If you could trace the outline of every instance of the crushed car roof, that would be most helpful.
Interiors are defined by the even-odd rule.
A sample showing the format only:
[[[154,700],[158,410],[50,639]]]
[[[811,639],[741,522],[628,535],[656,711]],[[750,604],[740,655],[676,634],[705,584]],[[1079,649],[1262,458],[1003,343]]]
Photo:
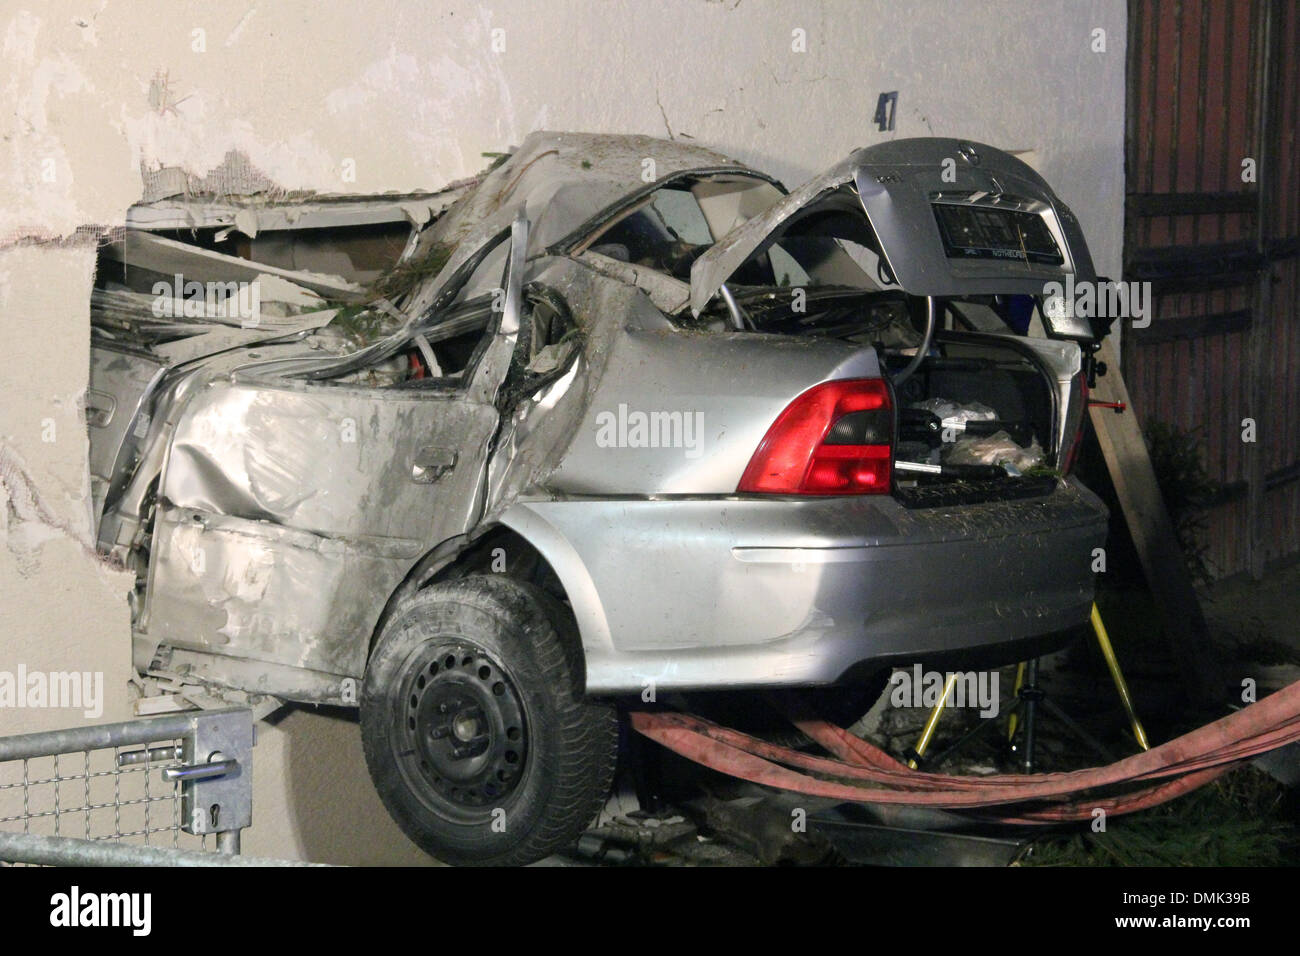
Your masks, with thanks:
[[[735,171],[770,178],[723,155],[698,146],[641,135],[621,135],[541,131],[530,134],[516,150],[486,175],[476,189],[426,232],[429,241],[447,244],[459,243],[476,226],[503,208],[523,202],[530,224],[529,255],[553,246],[605,209],[627,197],[639,188],[686,171]]]

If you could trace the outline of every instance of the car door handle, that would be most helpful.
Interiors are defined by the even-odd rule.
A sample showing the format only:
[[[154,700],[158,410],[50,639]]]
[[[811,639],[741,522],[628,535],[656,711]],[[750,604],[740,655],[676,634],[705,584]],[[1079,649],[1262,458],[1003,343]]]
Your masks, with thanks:
[[[417,483],[432,483],[438,480],[453,469],[458,456],[454,450],[434,447],[427,447],[420,450],[413,459],[411,476],[413,481]]]
[[[112,421],[116,408],[116,399],[110,394],[92,389],[87,389],[85,403],[87,423],[94,427],[106,427]]]

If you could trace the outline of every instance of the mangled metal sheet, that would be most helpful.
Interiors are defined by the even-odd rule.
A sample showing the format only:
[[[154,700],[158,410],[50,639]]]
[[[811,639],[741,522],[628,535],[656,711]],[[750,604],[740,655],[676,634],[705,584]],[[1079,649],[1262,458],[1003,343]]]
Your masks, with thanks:
[[[694,263],[691,272],[691,310],[697,316],[737,268],[754,253],[761,243],[783,223],[819,197],[849,181],[858,162],[854,155],[812,179],[766,210],[730,232]]]
[[[250,217],[255,229],[264,232],[342,228],[405,221],[420,227],[440,215],[473,187],[475,181],[467,180],[433,193],[416,193],[386,197],[329,196],[315,195],[306,201],[274,202],[214,198],[209,201],[183,201],[171,199],[136,205],[127,210],[126,228],[142,230],[170,230],[239,227],[237,217]]]
[[[106,257],[119,259],[126,267],[146,267],[148,271],[168,277],[183,276],[185,282],[239,282],[252,283],[263,275],[270,275],[311,290],[323,296],[345,301],[357,299],[361,291],[360,287],[336,276],[289,270],[192,245],[142,231],[127,231],[122,249],[112,246],[105,248]]]
[[[531,226],[529,256],[539,252],[572,235],[582,225],[642,187],[682,172],[700,170],[737,171],[746,169],[737,162],[703,147],[649,137],[544,131],[532,133],[502,164],[491,170],[468,198],[429,230],[428,242],[458,243],[472,227],[508,204],[524,203]]]
[[[96,347],[91,353],[90,383],[86,395],[86,418],[91,437],[88,461],[92,496],[93,520],[97,526],[103,509],[109,485],[115,475],[118,453],[126,438],[128,429],[135,427],[140,398],[146,395],[164,368],[163,364],[151,356]],[[135,403],[129,402],[129,396],[138,396]]]

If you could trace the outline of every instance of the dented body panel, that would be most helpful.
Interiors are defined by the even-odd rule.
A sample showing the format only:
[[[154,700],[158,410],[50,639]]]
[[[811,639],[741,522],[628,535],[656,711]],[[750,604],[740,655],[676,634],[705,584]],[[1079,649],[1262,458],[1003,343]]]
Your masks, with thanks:
[[[171,645],[345,675],[363,672],[365,647],[354,635],[372,632],[383,605],[365,595],[390,595],[420,557],[442,541],[468,530],[475,517],[487,443],[496,426],[496,409],[452,395],[393,397],[376,395],[376,390],[290,384],[285,387],[217,382],[190,401],[174,432],[159,498],[166,502],[156,520],[149,604],[141,628]]]
[[[157,322],[127,271],[95,317],[90,425],[99,547],[138,572],[133,604],[135,666],[142,674],[293,699],[352,704],[374,639],[396,597],[452,574],[526,568],[571,607],[584,647],[588,692],[803,685],[843,682],[890,662],[1006,648],[1083,623],[1092,599],[1090,552],[1105,536],[1105,508],[1074,480],[1060,479],[1032,498],[929,508],[908,507],[893,495],[808,498],[738,494],[741,475],[775,419],[803,391],[823,383],[890,375],[881,352],[850,337],[780,334],[729,326],[713,294],[764,242],[763,236],[828,189],[850,188],[865,162],[857,153],[823,177],[720,237],[699,224],[668,231],[665,261],[637,261],[638,231],[620,228],[669,192],[674,203],[703,197],[714,222],[775,189],[774,180],[706,150],[642,137],[540,133],[441,205],[427,196],[380,295],[348,285],[347,300],[293,307],[259,328],[201,319]],[[1063,461],[1080,357],[1076,345],[985,335],[1021,378],[1041,376],[1041,441],[1052,463]],[[930,171],[948,141],[893,152],[860,151],[872,162]],[[993,175],[1014,176],[1021,193],[1046,185],[983,146]],[[900,225],[883,250],[890,270],[925,285],[897,262],[909,240]],[[178,216],[173,204],[131,218],[140,230]],[[1075,269],[1087,260],[1082,238],[1062,233]],[[296,218],[280,209],[263,219],[286,231]],[[303,296],[341,285],[316,275]],[[225,203],[220,216],[239,223],[238,203]],[[347,219],[314,209],[310,223]]]

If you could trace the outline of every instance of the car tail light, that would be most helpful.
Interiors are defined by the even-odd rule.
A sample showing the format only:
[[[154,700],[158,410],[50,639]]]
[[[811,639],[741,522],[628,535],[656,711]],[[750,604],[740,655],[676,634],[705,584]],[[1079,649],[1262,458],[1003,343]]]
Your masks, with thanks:
[[[737,490],[741,493],[815,495],[884,494],[891,488],[893,413],[888,387],[882,379],[850,379],[825,382],[801,394],[784,410],[769,429],[748,464]]]

